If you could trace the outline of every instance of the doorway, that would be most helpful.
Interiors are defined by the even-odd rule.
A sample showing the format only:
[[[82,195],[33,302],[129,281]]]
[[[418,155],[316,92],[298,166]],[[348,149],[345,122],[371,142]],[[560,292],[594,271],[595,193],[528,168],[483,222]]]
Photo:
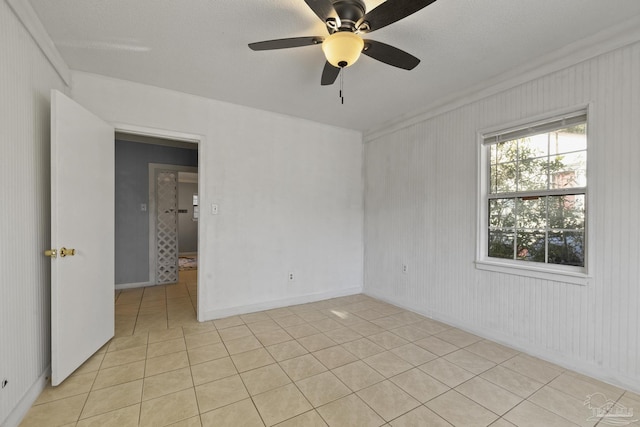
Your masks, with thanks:
[[[113,301],[116,266],[115,257],[132,253],[127,246],[116,248],[116,225],[122,229],[132,224],[120,217],[116,218],[116,186],[119,191],[135,185],[136,181],[122,173],[116,180],[115,150],[117,139],[125,131],[133,137],[146,137],[164,140],[175,138],[178,143],[189,145],[197,168],[202,136],[130,126],[107,123],[62,93],[53,90],[51,94],[51,184],[51,249],[46,250],[51,258],[51,354],[52,384],[57,385],[116,334],[122,330],[116,317],[118,304],[124,305],[122,314],[135,319],[135,330],[155,326],[145,315],[149,305],[155,306],[162,292],[167,299],[165,328],[172,324],[198,322],[201,311],[199,294],[203,290],[196,284],[196,292],[189,292],[188,287],[175,286],[170,289],[164,286],[141,288],[134,283],[121,283],[132,289],[116,290],[116,308]],[[141,197],[118,197],[121,207],[132,208],[118,211],[123,218],[141,219],[148,215],[148,200]],[[147,293],[147,298],[141,298],[139,304],[126,304],[127,298],[120,298],[126,291]],[[192,303],[185,316],[184,294],[190,294]],[[148,164],[141,169],[145,187]],[[120,156],[125,163],[132,161],[133,156]],[[125,335],[132,336],[134,329],[129,329]],[[148,187],[142,192],[148,195]],[[148,274],[143,280],[149,282]],[[169,299],[176,303],[170,306]]]
[[[178,237],[179,271],[197,270],[198,252],[197,237],[199,214],[198,176],[197,172],[178,172]]]
[[[178,175],[180,171],[191,173],[192,189],[198,187],[198,166],[199,140],[191,139],[175,139],[168,135],[154,135],[134,129],[125,131],[118,127],[115,138],[116,150],[116,186],[115,190],[116,206],[116,290],[146,287],[178,282],[178,220],[186,209],[187,215],[193,216],[193,207],[184,209],[178,202]],[[164,166],[175,177],[174,207],[160,207],[174,217],[175,227],[175,248],[168,252],[163,250],[164,254],[174,255],[175,275],[173,280],[158,280],[156,265],[158,264],[157,227],[158,218],[157,193],[154,184],[156,177],[152,176],[158,169],[153,166]],[[190,253],[197,253],[198,231],[197,221],[193,221],[195,230]],[[190,274],[197,277],[197,269]]]

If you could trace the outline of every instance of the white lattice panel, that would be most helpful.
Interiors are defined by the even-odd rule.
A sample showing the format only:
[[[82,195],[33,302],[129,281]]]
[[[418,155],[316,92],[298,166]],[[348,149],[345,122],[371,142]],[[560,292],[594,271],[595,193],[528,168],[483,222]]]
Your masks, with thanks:
[[[177,171],[162,170],[157,172],[156,177],[156,199],[157,207],[156,230],[156,284],[174,283],[178,281],[178,246],[177,201]]]

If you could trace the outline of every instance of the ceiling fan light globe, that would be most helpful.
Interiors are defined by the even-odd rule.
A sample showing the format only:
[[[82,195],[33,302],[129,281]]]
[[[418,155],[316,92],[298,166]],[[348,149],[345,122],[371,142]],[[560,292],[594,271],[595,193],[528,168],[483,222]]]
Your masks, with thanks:
[[[322,44],[323,51],[328,62],[335,67],[342,68],[353,65],[358,59],[364,47],[364,42],[362,38],[352,32],[346,31],[338,31],[326,37]]]

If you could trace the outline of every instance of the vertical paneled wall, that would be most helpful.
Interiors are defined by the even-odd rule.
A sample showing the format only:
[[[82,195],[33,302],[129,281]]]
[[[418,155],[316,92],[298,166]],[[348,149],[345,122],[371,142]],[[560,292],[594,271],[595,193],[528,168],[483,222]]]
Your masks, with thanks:
[[[49,151],[50,89],[65,90],[64,84],[5,2],[0,1],[0,175],[0,321],[0,380],[7,378],[7,386],[0,390],[0,425],[4,421],[50,364],[50,261],[41,254],[50,242],[50,172]]]
[[[640,51],[639,42],[468,104],[389,133],[365,136],[365,292],[446,321],[593,375],[637,389],[640,382],[640,220]],[[475,266],[478,176],[478,131],[558,110],[589,103],[591,107],[589,121],[589,192],[591,200],[589,222],[594,238],[590,246],[593,253],[592,277],[585,286],[478,270]],[[402,264],[407,264],[408,272],[402,273]]]

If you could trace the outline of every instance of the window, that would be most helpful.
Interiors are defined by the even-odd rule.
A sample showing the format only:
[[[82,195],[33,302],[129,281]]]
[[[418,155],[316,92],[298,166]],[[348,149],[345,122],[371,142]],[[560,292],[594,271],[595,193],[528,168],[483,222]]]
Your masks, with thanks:
[[[586,110],[528,125],[483,135],[483,191],[483,209],[486,214],[481,216],[482,242],[481,258],[490,261],[507,261],[517,265],[523,265],[562,269],[568,267],[567,271],[585,272],[586,248],[587,126]]]

